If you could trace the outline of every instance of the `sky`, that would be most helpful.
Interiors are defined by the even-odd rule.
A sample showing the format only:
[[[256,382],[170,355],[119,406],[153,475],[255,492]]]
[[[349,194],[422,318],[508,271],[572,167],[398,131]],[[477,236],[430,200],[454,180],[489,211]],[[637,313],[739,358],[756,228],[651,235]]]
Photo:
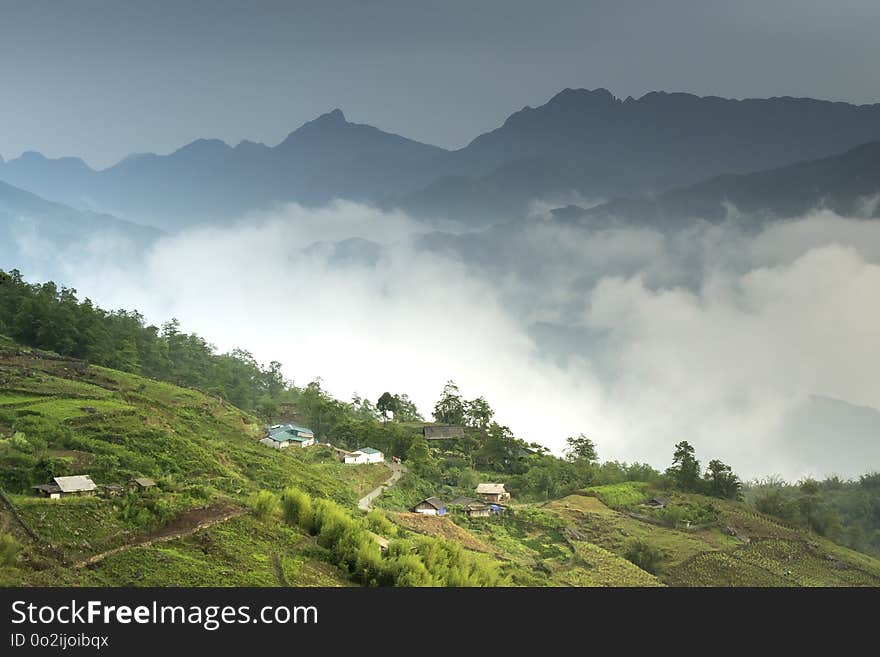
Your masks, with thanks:
[[[743,0],[737,3],[715,0],[588,0],[538,3],[519,0],[471,0],[434,3],[406,0],[294,2],[161,0],[139,3],[93,0],[61,3],[42,0],[2,0],[0,27],[0,155],[9,159],[31,149],[50,156],[77,155],[99,169],[137,152],[167,153],[196,138],[217,137],[234,144],[244,138],[274,145],[305,121],[339,106],[351,120],[449,148],[459,148],[479,134],[497,127],[513,110],[542,104],[564,87],[607,88],[620,98],[659,89],[739,98],[789,95],[867,103],[879,101],[880,69],[876,65],[876,33],[880,23],[880,4],[873,0]]]

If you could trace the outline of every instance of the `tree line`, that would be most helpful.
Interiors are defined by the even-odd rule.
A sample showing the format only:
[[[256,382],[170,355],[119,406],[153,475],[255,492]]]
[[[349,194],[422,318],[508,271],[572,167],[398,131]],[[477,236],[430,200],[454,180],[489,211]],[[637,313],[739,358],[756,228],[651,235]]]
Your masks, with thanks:
[[[123,310],[107,311],[97,307],[90,299],[78,300],[75,289],[57,286],[54,282],[31,284],[24,281],[19,271],[0,271],[0,332],[23,345],[86,361],[90,363],[198,389],[219,396],[245,411],[258,412],[288,387],[282,376],[280,363],[274,361],[263,368],[248,351],[238,349],[219,355],[213,346],[196,334],[181,331],[179,322],[174,318],[158,327],[148,324],[139,312]]]

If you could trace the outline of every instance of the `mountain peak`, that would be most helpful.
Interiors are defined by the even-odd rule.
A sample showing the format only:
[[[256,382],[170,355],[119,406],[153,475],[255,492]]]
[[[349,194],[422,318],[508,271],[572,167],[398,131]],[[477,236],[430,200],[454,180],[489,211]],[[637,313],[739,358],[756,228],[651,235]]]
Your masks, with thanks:
[[[329,121],[338,122],[347,122],[346,118],[343,113],[341,109],[336,108],[324,114],[323,114],[316,119],[316,121],[329,122]]]
[[[599,88],[591,90],[582,88],[578,89],[566,88],[561,91],[551,98],[547,105],[553,105],[589,102],[594,103],[598,102],[605,103],[617,102],[616,97],[608,90],[604,88]]]
[[[225,142],[219,139],[197,139],[176,150],[174,154],[187,152],[189,153],[196,152],[201,153],[222,152],[230,149],[230,146]]]

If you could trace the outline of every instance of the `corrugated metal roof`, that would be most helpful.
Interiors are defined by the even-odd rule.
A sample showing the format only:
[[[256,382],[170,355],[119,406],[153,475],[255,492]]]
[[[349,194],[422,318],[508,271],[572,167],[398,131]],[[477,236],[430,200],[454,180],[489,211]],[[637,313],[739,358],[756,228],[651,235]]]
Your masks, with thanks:
[[[417,506],[424,503],[429,505],[438,510],[440,510],[446,507],[446,504],[439,498],[433,496],[423,500],[416,505]]]
[[[36,485],[31,487],[32,489],[44,491],[48,494],[61,492],[61,489],[58,485],[49,483],[51,484],[46,484]]]
[[[367,448],[361,448],[357,451],[364,454],[380,454],[382,453],[378,450],[370,447],[365,447]]]
[[[300,435],[309,438],[314,437],[314,433],[311,429],[297,425],[291,424],[285,424],[283,425],[276,425],[270,428],[268,432],[269,436],[271,437],[276,434],[281,433],[290,433],[294,435]]]
[[[150,487],[156,486],[156,482],[150,478],[143,477],[141,478],[136,478],[132,480],[140,486],[145,488]]]
[[[423,427],[423,433],[426,439],[432,440],[441,439],[450,439],[464,436],[464,428],[461,426],[445,425],[427,425]]]
[[[314,436],[300,436],[293,432],[285,430],[285,431],[276,432],[267,436],[267,438],[276,442],[304,442],[308,440],[312,440]]]
[[[78,475],[74,476],[66,476],[52,478],[55,483],[64,493],[81,492],[96,490],[97,486],[91,479],[90,475]]]
[[[480,494],[502,494],[507,492],[505,488],[503,483],[481,483],[476,487],[476,492]]]

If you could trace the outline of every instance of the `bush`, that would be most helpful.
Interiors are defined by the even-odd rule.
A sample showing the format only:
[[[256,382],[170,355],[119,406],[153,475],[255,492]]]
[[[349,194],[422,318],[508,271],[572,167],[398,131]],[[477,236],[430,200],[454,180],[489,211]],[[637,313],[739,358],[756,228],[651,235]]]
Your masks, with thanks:
[[[281,499],[282,514],[285,521],[292,525],[298,525],[307,531],[311,531],[311,527],[313,514],[311,499],[308,494],[296,488],[289,487],[284,490]]]
[[[652,574],[656,574],[659,566],[665,556],[663,552],[659,549],[642,540],[634,540],[628,547],[624,555],[626,559],[640,568]]]
[[[276,495],[269,491],[265,490],[260,490],[252,499],[251,504],[254,515],[261,520],[266,520],[276,515],[279,509],[279,504]]]
[[[19,552],[21,548],[20,543],[10,533],[0,534],[0,566],[11,566],[15,564]]]
[[[398,531],[397,526],[388,519],[384,512],[378,509],[372,509],[365,518],[367,527],[375,533],[383,536],[392,538],[398,535]]]

